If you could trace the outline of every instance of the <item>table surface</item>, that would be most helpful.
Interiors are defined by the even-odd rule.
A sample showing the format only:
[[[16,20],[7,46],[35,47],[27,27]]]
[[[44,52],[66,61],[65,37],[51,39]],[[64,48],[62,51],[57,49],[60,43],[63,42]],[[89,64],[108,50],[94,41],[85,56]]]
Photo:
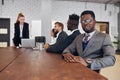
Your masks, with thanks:
[[[15,58],[16,59],[21,53],[19,49],[11,48],[0,48],[0,72],[6,68],[11,62],[12,64],[12,60],[13,62]]]
[[[61,57],[61,54],[58,54],[48,53],[43,50],[43,51],[34,50],[30,49],[26,49],[22,48],[21,49],[11,48],[0,48],[0,71],[1,69],[0,76],[0,80],[108,80],[105,77],[91,70],[79,63],[69,63],[65,62]],[[9,57],[10,56],[12,57]]]

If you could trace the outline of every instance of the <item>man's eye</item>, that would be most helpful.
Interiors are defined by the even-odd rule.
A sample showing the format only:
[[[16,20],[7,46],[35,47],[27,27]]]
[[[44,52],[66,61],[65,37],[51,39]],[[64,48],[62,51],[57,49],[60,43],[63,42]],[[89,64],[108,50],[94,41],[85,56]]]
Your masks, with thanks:
[[[81,20],[81,23],[85,23],[84,19],[82,22]]]
[[[85,21],[88,23],[90,23],[92,21],[89,19]]]

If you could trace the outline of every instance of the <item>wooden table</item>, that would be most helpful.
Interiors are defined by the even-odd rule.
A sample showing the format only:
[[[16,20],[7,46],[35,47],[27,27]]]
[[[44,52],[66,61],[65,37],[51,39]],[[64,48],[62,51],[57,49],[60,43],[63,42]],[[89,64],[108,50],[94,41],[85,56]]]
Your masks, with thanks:
[[[18,57],[21,53],[21,50],[13,48],[0,48],[0,73],[3,69],[4,71],[4,67],[5,69],[11,62],[12,64],[12,61]]]
[[[2,70],[0,73],[0,80],[107,80],[106,78],[99,74],[91,70],[84,66],[79,63],[67,63],[63,60],[62,59],[60,54],[47,53],[44,51],[37,51],[30,49],[22,49],[24,48],[19,49],[5,48],[4,49],[0,49],[0,53],[3,52],[4,52],[5,56],[2,57],[2,60],[6,59],[6,52],[8,56],[10,51],[10,54],[15,54],[16,57],[16,54],[20,54],[18,56],[11,61],[13,62],[8,61],[4,61],[0,62],[0,64],[4,62],[6,63],[6,62],[10,64]],[[1,61],[1,57],[0,56],[0,61]]]

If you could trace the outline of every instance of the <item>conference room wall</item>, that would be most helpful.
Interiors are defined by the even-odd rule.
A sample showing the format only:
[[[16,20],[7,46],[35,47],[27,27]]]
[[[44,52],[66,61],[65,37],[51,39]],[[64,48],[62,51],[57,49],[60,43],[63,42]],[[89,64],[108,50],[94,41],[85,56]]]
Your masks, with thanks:
[[[16,21],[18,14],[18,13],[22,12],[25,16],[25,21],[29,23],[30,25],[30,32],[31,34],[32,20],[41,20],[41,15],[39,15],[41,12],[41,5],[40,7],[41,3],[41,2],[37,0],[32,1],[34,0],[4,0],[4,5],[1,5],[0,3],[0,17],[6,18],[10,18],[11,22],[9,23],[11,23],[10,28],[10,41],[11,45],[13,45],[12,40],[12,39],[14,35],[14,24]],[[29,35],[32,36],[32,34]]]
[[[111,4],[108,4],[107,7],[106,11],[105,9],[105,4],[91,3],[80,2],[68,1],[64,1],[46,0],[5,0],[4,5],[1,5],[0,3],[0,17],[6,18],[10,18],[11,19],[10,38],[11,46],[12,44],[12,40],[14,33],[14,23],[16,20],[18,13],[21,12],[25,15],[26,19],[26,23],[27,21],[30,25],[30,37],[32,37],[31,31],[32,23],[33,20],[41,20],[41,26],[42,26],[41,30],[41,35],[45,35],[47,38],[47,42],[50,42],[50,35],[49,33],[53,25],[51,24],[56,21],[60,21],[64,23],[65,27],[64,31],[65,30],[69,35],[70,33],[70,31],[68,31],[66,26],[69,15],[70,14],[75,13],[79,15],[80,15],[81,12],[87,9],[93,10],[95,12],[96,16],[96,20],[99,21],[105,21],[109,22],[110,32],[111,37],[118,34],[117,29],[117,14],[119,10],[119,8]],[[79,28],[82,33],[83,31],[81,27],[80,26]],[[37,28],[36,31],[38,31]],[[113,41],[113,38],[112,39]]]
[[[70,1],[55,1],[53,2],[52,3],[52,20],[54,21],[58,20],[64,23],[65,27],[66,32],[67,31],[66,24],[70,13],[71,14],[75,13],[79,15],[80,15],[82,11],[87,10],[93,10],[95,12],[96,18],[97,21],[108,22],[109,22],[109,33],[112,39],[113,40],[114,40],[114,36],[118,35],[118,30],[117,32],[118,24],[117,26],[118,20],[117,21],[119,9],[118,7],[113,5],[114,4],[107,4],[106,11],[105,8],[105,4],[93,3],[78,2]],[[80,31],[83,33],[83,31],[81,27],[81,23],[79,26]]]
[[[25,16],[26,20],[24,20],[30,24],[30,37],[34,36],[32,35],[32,31],[39,31],[39,28],[36,28],[36,30],[31,30],[33,29],[32,26],[32,21],[41,21],[42,31],[41,29],[41,34],[42,36],[46,36],[47,40],[47,42],[50,42],[51,38],[50,39],[50,34],[49,34],[52,27],[51,19],[50,15],[51,17],[51,0],[4,0],[4,5],[1,4],[1,0],[0,1],[0,17],[5,18],[9,18],[11,19],[10,32],[10,42],[12,47],[13,44],[12,39],[14,35],[14,23],[15,23],[19,12],[22,12]]]

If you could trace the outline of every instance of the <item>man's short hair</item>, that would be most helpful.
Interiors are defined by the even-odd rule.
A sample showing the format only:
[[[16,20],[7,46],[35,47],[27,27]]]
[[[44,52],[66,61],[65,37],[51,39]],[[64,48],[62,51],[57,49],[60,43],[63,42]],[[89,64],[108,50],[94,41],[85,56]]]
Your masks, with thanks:
[[[83,15],[90,14],[91,15],[94,20],[95,20],[95,16],[94,12],[90,10],[85,10],[87,11],[83,11],[81,14],[81,18]]]
[[[77,27],[79,24],[79,16],[76,14],[72,14],[70,15],[69,16],[69,20],[72,20],[73,21],[73,25],[75,25]]]
[[[74,20],[79,21],[79,16],[76,14],[71,14],[73,15],[69,15],[69,20]]]
[[[55,24],[58,24],[62,29],[63,31],[64,27],[63,23],[59,22],[55,22]]]

